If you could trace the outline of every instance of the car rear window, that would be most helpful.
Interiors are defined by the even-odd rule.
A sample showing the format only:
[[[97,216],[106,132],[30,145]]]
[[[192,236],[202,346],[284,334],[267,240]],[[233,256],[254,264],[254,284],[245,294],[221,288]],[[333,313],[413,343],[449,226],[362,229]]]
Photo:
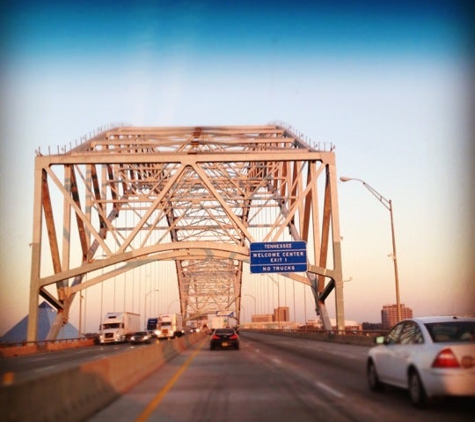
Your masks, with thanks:
[[[234,330],[230,329],[216,329],[216,334],[221,334],[230,335],[234,334]]]
[[[434,343],[435,342],[475,342],[475,321],[454,321],[433,323],[427,323],[425,325],[429,332]]]

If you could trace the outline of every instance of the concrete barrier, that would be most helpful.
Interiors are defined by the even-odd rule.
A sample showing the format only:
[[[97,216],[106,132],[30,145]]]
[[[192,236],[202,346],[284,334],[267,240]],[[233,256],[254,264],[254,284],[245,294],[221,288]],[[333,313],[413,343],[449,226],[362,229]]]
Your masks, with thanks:
[[[2,422],[53,422],[57,421],[66,422],[77,422],[85,420],[117,398],[126,391],[171,359],[193,344],[205,337],[205,333],[195,333],[169,341],[160,342],[149,346],[137,347],[116,355],[82,364],[76,367],[49,374],[30,380],[16,383],[13,378],[9,384],[0,386],[0,413]]]

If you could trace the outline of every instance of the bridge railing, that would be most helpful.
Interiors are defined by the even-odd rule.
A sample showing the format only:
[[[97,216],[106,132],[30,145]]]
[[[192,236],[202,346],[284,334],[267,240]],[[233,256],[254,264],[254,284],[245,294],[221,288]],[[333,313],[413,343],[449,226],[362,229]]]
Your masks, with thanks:
[[[266,334],[310,339],[311,340],[325,341],[338,343],[367,346],[372,346],[376,337],[386,335],[388,331],[386,330],[334,330],[312,329],[241,329],[242,332],[256,332]]]
[[[47,340],[32,342],[22,341],[18,342],[0,343],[0,356],[5,357],[10,357],[27,355],[37,353],[60,350],[81,347],[93,346],[94,342],[94,337],[83,337],[81,338],[76,338],[56,340]]]

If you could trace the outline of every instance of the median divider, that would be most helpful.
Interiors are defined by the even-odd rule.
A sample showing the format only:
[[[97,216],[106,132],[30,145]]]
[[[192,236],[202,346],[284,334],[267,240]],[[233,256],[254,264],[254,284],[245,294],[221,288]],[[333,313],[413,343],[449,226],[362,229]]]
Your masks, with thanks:
[[[14,374],[9,376],[9,382],[0,386],[0,414],[3,422],[28,422],[83,421],[116,399],[121,395],[160,367],[165,363],[204,337],[205,333],[194,333],[176,339],[145,346],[138,346],[119,354],[86,363],[80,364],[76,367],[63,370],[59,369],[57,373],[50,373],[27,380],[15,382]]]

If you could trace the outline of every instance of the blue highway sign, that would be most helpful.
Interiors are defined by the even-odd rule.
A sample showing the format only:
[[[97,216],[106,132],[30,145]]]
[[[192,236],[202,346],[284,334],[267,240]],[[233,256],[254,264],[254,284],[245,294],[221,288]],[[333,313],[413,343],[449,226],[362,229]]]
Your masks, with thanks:
[[[306,242],[302,241],[291,241],[287,242],[255,242],[250,244],[250,263],[251,273],[273,273],[296,272],[303,272],[307,271],[307,261]]]

